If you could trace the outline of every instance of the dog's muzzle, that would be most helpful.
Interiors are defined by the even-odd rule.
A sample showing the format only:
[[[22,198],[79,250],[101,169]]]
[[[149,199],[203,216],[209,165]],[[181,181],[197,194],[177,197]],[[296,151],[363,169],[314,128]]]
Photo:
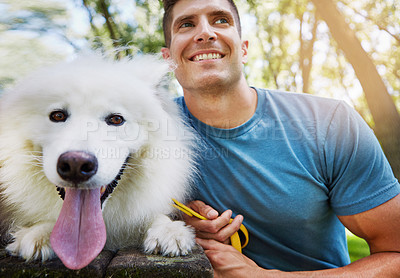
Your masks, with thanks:
[[[83,151],[71,151],[62,154],[59,158],[57,164],[57,171],[60,176],[66,181],[70,181],[76,184],[87,181],[96,174],[98,168],[98,164],[97,159],[95,156]],[[107,185],[101,187],[103,188],[100,200],[102,207],[104,202],[114,190],[117,186],[119,182],[130,157],[129,155],[126,159],[119,172],[112,182]],[[65,189],[57,186],[57,190],[62,200],[64,200],[65,196]]]

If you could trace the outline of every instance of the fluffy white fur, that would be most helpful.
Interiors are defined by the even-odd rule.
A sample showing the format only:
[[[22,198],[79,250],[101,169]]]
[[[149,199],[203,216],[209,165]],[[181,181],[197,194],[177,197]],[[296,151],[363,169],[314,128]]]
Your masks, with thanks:
[[[172,212],[171,198],[182,200],[187,198],[189,179],[193,169],[190,154],[191,134],[180,120],[177,108],[158,84],[168,70],[168,66],[154,57],[146,56],[115,62],[93,55],[40,70],[18,83],[16,87],[4,93],[0,101],[0,186],[3,204],[8,208],[10,231],[14,239],[7,247],[8,251],[27,260],[37,259],[46,260],[54,257],[49,238],[63,203],[56,190],[56,186],[67,187],[72,185],[60,177],[56,169],[58,157],[66,151],[79,150],[94,154],[98,160],[98,172],[86,182],[78,185],[82,188],[92,188],[107,185],[116,177],[126,159],[130,155],[125,171],[117,187],[103,205],[103,218],[106,225],[107,239],[105,248],[113,250],[129,246],[141,247],[145,252],[174,256],[188,253],[194,245],[194,232],[181,221],[171,221],[166,215]],[[69,114],[67,121],[60,123],[51,122],[48,115],[56,109],[65,109]],[[113,113],[123,116],[126,121],[122,126],[109,126],[104,118]]]

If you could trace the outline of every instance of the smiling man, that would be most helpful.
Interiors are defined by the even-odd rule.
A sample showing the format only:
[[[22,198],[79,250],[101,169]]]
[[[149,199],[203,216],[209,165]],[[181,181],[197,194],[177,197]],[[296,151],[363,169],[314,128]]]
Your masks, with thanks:
[[[247,41],[242,42],[232,8],[223,1],[175,1],[176,3],[173,9],[173,18],[168,19],[170,36],[167,43],[169,47],[163,49],[163,54],[166,59],[172,59],[177,65],[175,73],[177,79],[186,92],[190,92],[185,97],[186,104],[191,107],[190,111],[195,117],[212,126],[227,128],[242,124],[252,117],[256,107],[257,95],[254,89],[249,88],[242,72],[242,66],[247,60]]]
[[[198,241],[203,247],[214,268],[216,277],[276,277],[288,275],[334,277],[344,274],[348,277],[397,277],[400,267],[400,187],[372,131],[355,111],[341,101],[321,98],[308,95],[282,92],[249,87],[242,70],[243,65],[247,60],[248,41],[242,41],[239,15],[235,4],[229,0],[164,0],[165,11],[163,25],[166,47],[162,49],[163,57],[175,64],[175,76],[183,88],[184,96],[176,100],[188,122],[198,133],[198,162],[199,174],[196,180],[196,200],[188,205],[210,220],[201,220],[185,217],[186,222],[196,228]],[[345,227],[367,240],[371,250],[371,255],[350,265],[346,242]],[[250,242],[241,254],[228,244],[230,236],[239,229],[242,222],[250,231]],[[234,220],[228,223],[233,214]]]

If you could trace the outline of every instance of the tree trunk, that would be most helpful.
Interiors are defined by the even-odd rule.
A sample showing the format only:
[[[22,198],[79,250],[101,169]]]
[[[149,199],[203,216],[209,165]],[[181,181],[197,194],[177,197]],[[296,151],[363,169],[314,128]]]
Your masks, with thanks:
[[[303,37],[303,32],[302,28],[304,17],[303,13],[300,17],[300,30],[299,34],[300,44],[300,67],[302,74],[303,87],[302,90],[305,93],[309,93],[310,83],[310,75],[312,67],[313,54],[314,44],[316,40],[318,21],[316,15],[313,23],[313,27],[311,32],[312,36],[311,40],[305,40]]]
[[[344,52],[347,59],[350,62],[361,85],[365,94],[367,102],[375,123],[374,131],[381,144],[386,156],[388,159],[397,178],[400,179],[400,117],[393,100],[389,94],[385,85],[374,64],[362,47],[354,32],[345,21],[345,19],[338,10],[333,0],[311,0],[316,7],[318,12],[327,24],[333,37],[337,43],[339,48]]]

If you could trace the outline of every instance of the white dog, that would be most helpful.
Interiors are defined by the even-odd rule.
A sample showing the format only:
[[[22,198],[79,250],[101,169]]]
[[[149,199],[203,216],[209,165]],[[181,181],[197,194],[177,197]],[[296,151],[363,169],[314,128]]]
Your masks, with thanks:
[[[29,260],[36,259],[46,260],[58,256],[68,268],[79,269],[89,264],[104,247],[111,250],[131,246],[141,247],[145,252],[174,256],[187,254],[194,245],[194,231],[181,221],[171,221],[167,215],[173,210],[171,198],[183,200],[187,197],[189,181],[193,166],[190,154],[191,135],[181,121],[176,106],[158,85],[168,70],[168,66],[154,57],[146,56],[115,62],[94,55],[40,70],[26,78],[13,89],[5,92],[0,101],[0,189],[3,205],[7,207],[8,221],[13,241],[5,248],[12,254]]]

